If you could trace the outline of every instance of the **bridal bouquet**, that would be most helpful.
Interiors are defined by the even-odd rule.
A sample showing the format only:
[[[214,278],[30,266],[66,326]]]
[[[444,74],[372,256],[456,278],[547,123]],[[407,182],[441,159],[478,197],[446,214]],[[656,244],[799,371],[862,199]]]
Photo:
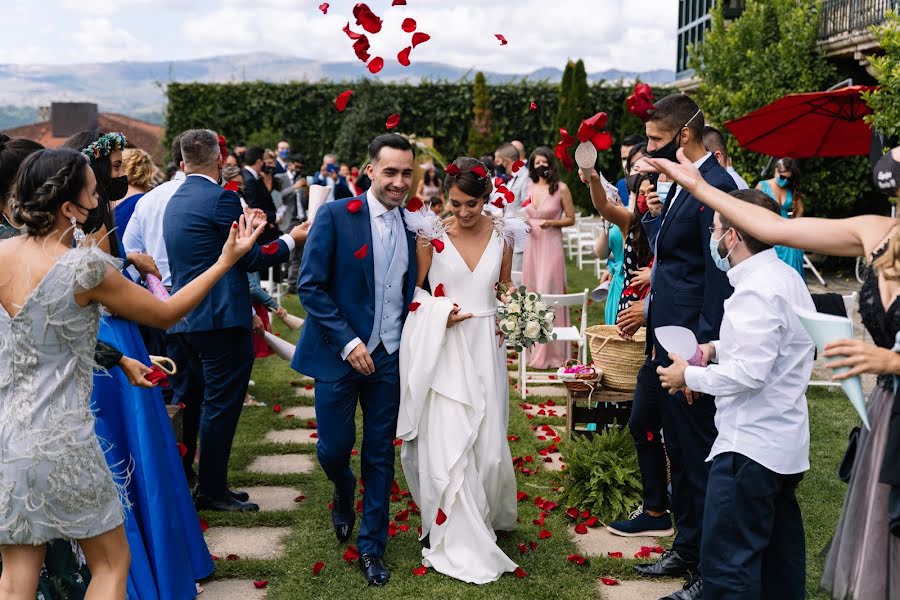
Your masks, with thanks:
[[[542,296],[535,292],[529,292],[522,286],[506,291],[503,295],[503,300],[497,311],[500,331],[507,337],[511,345],[519,352],[537,343],[547,343],[557,338],[553,332],[555,315],[548,305],[542,301]]]

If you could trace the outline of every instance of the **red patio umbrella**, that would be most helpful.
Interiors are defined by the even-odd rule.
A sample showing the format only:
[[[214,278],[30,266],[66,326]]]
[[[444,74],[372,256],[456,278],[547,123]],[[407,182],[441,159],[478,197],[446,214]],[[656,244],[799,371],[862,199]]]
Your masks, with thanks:
[[[861,92],[875,89],[867,86],[851,86],[831,91],[791,94],[742,117],[726,122],[725,126],[745,149],[776,157],[788,156],[796,158],[853,156],[869,154],[872,131],[862,118],[871,111],[862,99]]]

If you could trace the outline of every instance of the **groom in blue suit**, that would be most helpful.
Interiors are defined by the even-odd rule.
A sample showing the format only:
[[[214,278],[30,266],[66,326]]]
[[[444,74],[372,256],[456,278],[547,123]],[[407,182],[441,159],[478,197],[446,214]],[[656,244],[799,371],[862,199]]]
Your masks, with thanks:
[[[179,365],[178,373],[172,377],[175,401],[185,404],[184,426],[185,468],[192,469],[198,432],[201,439],[200,468],[195,500],[198,509],[226,511],[257,511],[246,492],[234,492],[227,488],[227,471],[232,442],[248,385],[254,358],[251,329],[252,313],[247,272],[264,270],[287,260],[294,246],[303,242],[306,236],[305,228],[299,226],[261,251],[255,246],[217,283],[199,305],[168,333],[167,354]],[[238,221],[243,213],[238,196],[217,184],[224,164],[215,132],[203,129],[186,131],[181,137],[181,149],[187,177],[169,201],[164,215],[163,230],[171,270],[173,295],[216,262],[233,223]]]
[[[355,441],[357,400],[363,410],[362,480],[365,491],[358,541],[360,567],[369,584],[381,587],[391,576],[382,559],[387,544],[391,488],[394,477],[394,441],[400,401],[399,360],[400,336],[413,296],[417,274],[415,237],[405,227],[400,206],[409,194],[413,178],[414,154],[408,141],[397,134],[382,134],[370,142],[367,174],[373,182],[368,192],[358,197],[324,204],[316,213],[304,251],[297,291],[307,315],[292,363],[294,370],[316,379],[315,402],[318,430],[317,456],[334,487],[332,520],[337,538],[343,544],[351,537],[354,524],[356,479],[350,467],[350,457]]]

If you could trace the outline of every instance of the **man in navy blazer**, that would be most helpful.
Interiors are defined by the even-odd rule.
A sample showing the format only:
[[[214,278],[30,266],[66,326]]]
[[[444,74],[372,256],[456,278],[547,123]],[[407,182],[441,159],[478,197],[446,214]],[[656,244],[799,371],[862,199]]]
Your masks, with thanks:
[[[254,356],[252,344],[252,313],[247,272],[263,270],[285,261],[296,244],[304,243],[306,229],[298,227],[262,250],[255,246],[218,282],[200,304],[169,332],[168,353],[178,366],[178,373],[173,377],[174,401],[185,403],[184,432],[186,472],[191,474],[198,431],[201,439],[200,467],[195,501],[199,509],[235,511],[258,510],[258,505],[249,502],[247,493],[230,491],[227,486],[227,470],[232,441],[249,381]],[[163,229],[171,274],[173,295],[216,262],[230,228],[244,214],[238,196],[217,184],[224,163],[219,152],[216,134],[209,130],[189,130],[182,135],[181,148],[187,177],[168,203],[164,217]]]
[[[666,481],[666,452],[670,460],[672,487],[672,507],[678,532],[671,551],[664,554],[657,563],[635,567],[644,576],[672,576],[697,575],[701,527],[707,475],[706,459],[716,435],[714,398],[707,395],[687,399],[683,393],[671,396],[661,387],[655,368],[671,364],[668,353],[656,340],[655,329],[664,326],[680,326],[691,330],[701,344],[717,339],[724,310],[724,302],[733,290],[725,274],[715,266],[709,248],[713,212],[686,191],[673,186],[653,215],[650,211],[644,218],[644,226],[654,244],[654,266],[647,312],[647,360],[639,372],[629,426],[637,448],[644,492],[643,511],[630,520],[610,524],[611,532],[623,535],[664,535],[671,532]],[[736,189],[734,181],[705,148],[702,141],[704,117],[696,103],[685,94],[673,94],[660,100],[646,124],[649,150],[654,157],[673,158],[679,147],[697,165],[706,181],[727,193]],[[675,598],[699,598],[700,579],[692,580]],[[665,453],[661,443],[660,428],[665,433]]]
[[[390,574],[382,559],[388,536],[391,486],[394,479],[395,437],[400,400],[399,359],[400,336],[416,283],[416,237],[406,229],[400,205],[408,197],[413,178],[414,156],[408,140],[395,134],[382,134],[370,142],[367,172],[373,183],[367,193],[359,197],[326,203],[318,209],[304,250],[297,292],[307,314],[291,367],[316,380],[315,403],[318,431],[317,456],[334,487],[332,521],[338,541],[345,544],[352,534],[355,518],[356,478],[350,467],[350,456],[355,442],[357,401],[363,410],[362,483],[365,490],[358,542],[361,569],[370,586],[387,584]]]

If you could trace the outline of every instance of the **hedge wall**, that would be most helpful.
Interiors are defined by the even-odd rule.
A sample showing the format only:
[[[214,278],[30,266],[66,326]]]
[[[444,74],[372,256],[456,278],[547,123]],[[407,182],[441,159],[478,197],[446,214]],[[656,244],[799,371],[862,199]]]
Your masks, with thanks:
[[[277,132],[291,143],[293,149],[306,155],[308,168],[315,168],[322,154],[333,152],[348,162],[363,163],[368,140],[385,130],[385,118],[395,112],[402,116],[396,132],[434,138],[436,150],[449,159],[464,153],[472,120],[473,95],[471,83],[422,82],[417,85],[388,84],[366,79],[352,83],[297,83],[169,84],[166,129],[169,140],[177,132],[196,127],[209,127],[223,134],[231,141],[244,140],[261,131]],[[554,127],[558,108],[559,84],[523,81],[518,83],[488,86],[495,128],[502,140],[521,139],[529,150],[541,145],[553,146],[560,138]],[[624,103],[632,88],[595,84],[588,89],[588,116],[602,109],[609,114],[611,128],[616,142],[629,133],[643,132],[643,124],[625,111]],[[612,177],[619,177],[618,148],[600,155],[601,168]],[[333,102],[336,96],[348,88],[355,91],[344,113],[337,113]],[[537,103],[538,111],[529,112],[530,102]],[[657,97],[669,92],[659,89]]]

